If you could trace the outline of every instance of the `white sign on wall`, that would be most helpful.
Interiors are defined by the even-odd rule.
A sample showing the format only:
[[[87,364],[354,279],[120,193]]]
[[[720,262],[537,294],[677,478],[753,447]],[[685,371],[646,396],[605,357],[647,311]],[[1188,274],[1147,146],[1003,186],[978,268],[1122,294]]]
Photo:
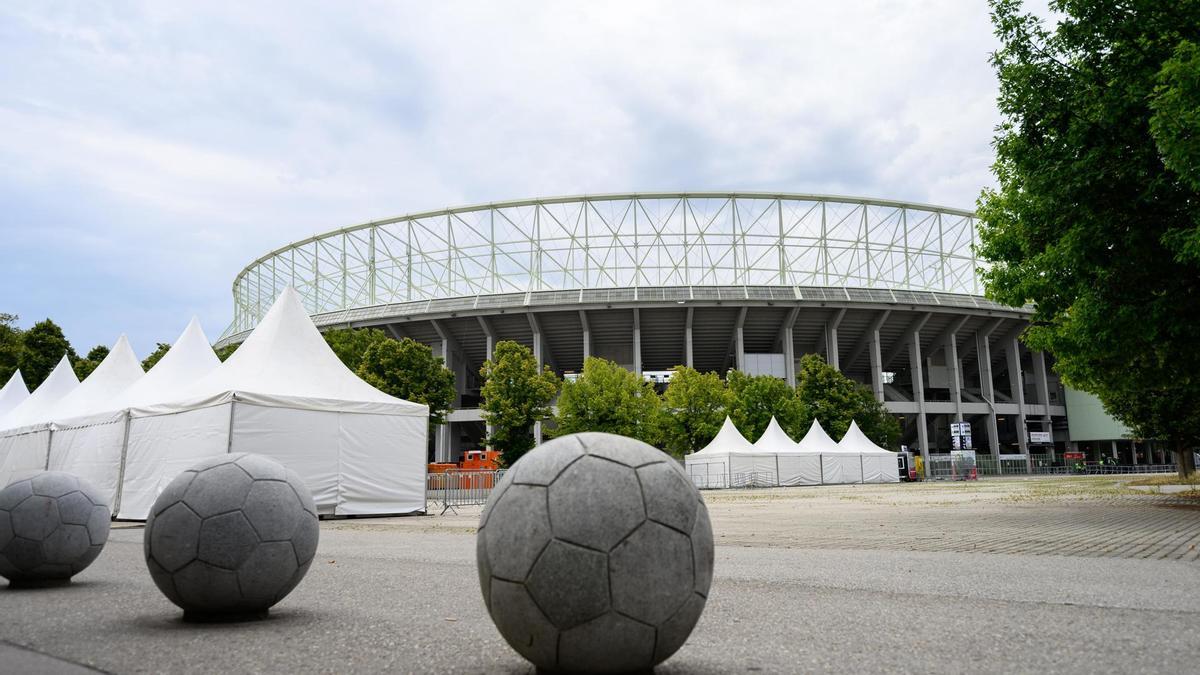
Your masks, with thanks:
[[[1053,441],[1051,432],[1043,431],[1029,431],[1029,442],[1036,444],[1051,444]]]

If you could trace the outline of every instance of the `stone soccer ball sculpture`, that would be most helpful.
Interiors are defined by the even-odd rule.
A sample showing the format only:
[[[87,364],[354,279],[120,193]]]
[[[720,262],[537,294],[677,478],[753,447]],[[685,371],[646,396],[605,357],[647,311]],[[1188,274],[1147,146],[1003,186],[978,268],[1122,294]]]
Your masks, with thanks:
[[[110,512],[107,503],[90,483],[67,472],[39,472],[12,483],[0,491],[0,573],[15,587],[68,583],[71,577],[89,566],[100,553],[108,537],[110,526]]]
[[[630,438],[605,433],[579,433],[546,442],[522,457],[496,485],[483,511],[477,536],[477,566],[485,603],[499,632],[516,651],[544,671],[611,673],[647,670],[668,658],[683,645],[703,611],[712,578],[713,542],[709,516],[700,495],[677,462],[649,445]]]
[[[318,517],[311,493],[297,473],[264,456],[240,453],[210,458],[179,474],[156,499],[146,523],[143,552],[153,580],[167,598],[184,610],[185,621],[261,616],[296,587],[309,568],[316,552],[319,534]]]

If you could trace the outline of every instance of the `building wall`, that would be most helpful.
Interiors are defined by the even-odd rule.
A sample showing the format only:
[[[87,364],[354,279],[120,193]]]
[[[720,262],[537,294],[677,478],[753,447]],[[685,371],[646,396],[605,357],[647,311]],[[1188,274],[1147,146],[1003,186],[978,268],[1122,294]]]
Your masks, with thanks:
[[[1130,437],[1130,429],[1106,413],[1100,400],[1091,394],[1066,387],[1065,392],[1069,438],[1073,442],[1122,439]]]

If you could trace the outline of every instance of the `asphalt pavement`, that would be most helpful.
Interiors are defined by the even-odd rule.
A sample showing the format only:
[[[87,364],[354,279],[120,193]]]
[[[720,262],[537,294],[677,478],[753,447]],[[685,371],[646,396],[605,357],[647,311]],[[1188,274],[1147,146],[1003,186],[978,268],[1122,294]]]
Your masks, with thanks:
[[[658,673],[931,672],[1196,672],[1200,637],[1200,566],[1195,561],[924,551],[807,548],[798,540],[792,548],[718,545],[714,583],[706,611],[687,645],[658,669]],[[286,672],[527,673],[533,670],[503,642],[488,618],[475,577],[473,536],[465,531],[429,532],[362,521],[323,522],[318,556],[305,581],[261,622],[189,625],[153,585],[142,560],[141,528],[115,529],[102,556],[68,587],[16,591],[0,587],[0,672],[77,673],[89,668],[114,673]]]

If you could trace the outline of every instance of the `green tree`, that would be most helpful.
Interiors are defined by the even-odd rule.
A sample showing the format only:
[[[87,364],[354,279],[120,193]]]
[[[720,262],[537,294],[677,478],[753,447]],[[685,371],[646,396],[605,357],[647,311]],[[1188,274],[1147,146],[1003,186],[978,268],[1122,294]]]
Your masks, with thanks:
[[[326,342],[338,357],[350,370],[355,371],[361,366],[364,355],[369,347],[388,338],[382,330],[370,328],[362,328],[358,329],[346,329],[330,330],[323,334]]]
[[[784,380],[768,375],[749,375],[740,371],[730,371],[726,379],[732,400],[730,416],[740,432],[751,442],[757,440],[769,425],[771,417],[775,417],[783,430],[796,440],[805,431],[803,410],[795,396],[795,392]]]
[[[630,371],[611,361],[595,357],[585,359],[583,371],[575,381],[565,381],[558,402],[558,412],[555,418],[556,426],[550,433],[554,437],[586,431],[614,433],[638,439],[656,446],[659,440],[659,420],[662,404],[652,384]]]
[[[664,413],[661,427],[663,444],[668,452],[678,457],[703,448],[716,436],[731,408],[732,396],[725,384],[715,372],[701,373],[690,367],[676,366],[663,396]]]
[[[431,427],[445,423],[456,397],[455,380],[453,372],[446,368],[442,358],[434,356],[430,347],[406,337],[399,341],[388,339],[372,344],[365,352],[357,374],[369,384],[390,395],[429,406]]]
[[[0,313],[0,386],[7,383],[19,366],[20,358],[23,347],[23,331],[17,326],[18,316],[12,314]]]
[[[79,359],[59,326],[48,318],[35,324],[22,334],[22,348],[18,364],[27,383],[32,391],[46,379],[65,353],[72,364]]]
[[[1051,6],[1064,15],[1052,31],[1023,9],[1019,0],[991,0],[993,22],[1003,46],[991,58],[999,77],[1002,120],[995,137],[997,189],[984,191],[980,199],[981,255],[993,263],[982,273],[989,296],[1011,305],[1035,304],[1033,320],[1022,339],[1032,348],[1050,351],[1066,384],[1096,394],[1107,410],[1140,437],[1165,439],[1175,451],[1181,474],[1194,470],[1191,449],[1200,444],[1200,351],[1195,348],[1196,326],[1200,325],[1200,196],[1197,183],[1200,105],[1197,83],[1200,78],[1200,3],[1196,0],[1141,0],[1119,4],[1094,0],[1057,0]]]
[[[496,342],[492,359],[485,361],[479,373],[484,382],[481,388],[481,407],[485,421],[493,428],[487,443],[501,451],[505,465],[510,466],[534,446],[533,426],[535,422],[548,420],[552,414],[551,404],[560,387],[559,379],[549,367],[545,367],[539,372],[534,354],[528,347],[513,341]]]
[[[169,343],[160,343],[156,343],[156,349],[142,361],[143,370],[148,371],[160,361],[172,347]]]
[[[72,366],[77,377],[82,380],[89,376],[109,354],[110,348],[104,345],[97,345],[89,351],[85,357],[73,361]]]
[[[868,388],[851,379],[829,364],[819,354],[808,354],[801,358],[796,391],[796,396],[803,410],[805,432],[813,419],[819,420],[823,428],[835,439],[840,439],[850,427],[851,421],[855,421],[866,436],[879,446],[891,450],[897,450],[901,431],[898,422],[874,396]]]

